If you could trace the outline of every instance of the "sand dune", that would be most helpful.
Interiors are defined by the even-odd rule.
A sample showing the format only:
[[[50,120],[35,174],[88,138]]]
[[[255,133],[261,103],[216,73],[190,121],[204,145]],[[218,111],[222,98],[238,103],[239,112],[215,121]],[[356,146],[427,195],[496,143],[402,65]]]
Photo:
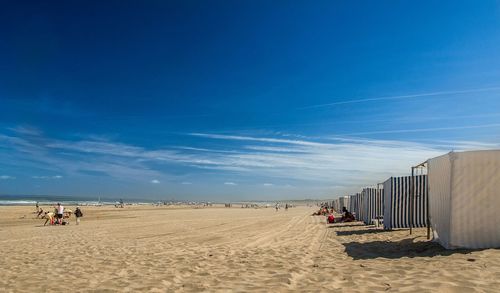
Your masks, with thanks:
[[[272,209],[209,208],[199,209],[175,209],[163,207],[128,207],[124,209],[105,207],[85,207],[81,225],[58,226],[42,227],[43,221],[34,219],[29,207],[0,207],[0,290],[9,292],[58,291],[68,290],[110,292],[147,291],[154,292],[177,291],[324,291],[344,288],[352,292],[392,291],[397,292],[431,291],[448,292],[495,292],[500,286],[500,250],[464,251],[446,251],[436,244],[425,241],[425,229],[418,229],[411,237],[407,231],[384,232],[364,225],[326,225],[323,217],[312,217],[310,208],[301,207],[277,212]]]

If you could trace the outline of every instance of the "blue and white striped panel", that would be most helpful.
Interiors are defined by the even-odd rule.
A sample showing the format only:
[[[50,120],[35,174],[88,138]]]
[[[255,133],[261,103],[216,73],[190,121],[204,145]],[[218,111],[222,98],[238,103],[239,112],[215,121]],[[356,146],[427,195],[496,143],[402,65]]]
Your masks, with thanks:
[[[350,203],[348,209],[351,213],[354,211],[355,203],[355,195],[350,195]]]
[[[365,211],[364,206],[365,206],[364,201],[364,193],[362,192],[360,193],[358,193],[358,206],[357,215],[357,219],[361,221],[363,220],[365,215]]]
[[[391,229],[392,225],[392,196],[391,198],[392,192],[392,177],[387,180],[383,183],[384,189],[384,229]]]
[[[359,205],[360,197],[360,193],[353,195],[350,196],[350,206],[349,211],[354,214],[357,220],[359,220],[359,211],[360,203]]]
[[[383,194],[384,196],[383,189],[371,188],[366,188],[363,190],[364,198],[364,209],[363,216],[362,220],[367,224],[371,224],[372,219],[376,219],[383,216],[384,212],[383,203],[384,201]]]
[[[427,189],[427,175],[417,175],[419,176],[414,176],[415,196],[413,203],[413,213],[411,213],[411,176],[399,177],[392,177],[384,183],[385,191],[387,194],[385,198],[384,228],[388,229],[403,228],[409,228],[412,220],[409,218],[413,216],[413,227],[426,227],[427,209],[427,202],[428,198]]]

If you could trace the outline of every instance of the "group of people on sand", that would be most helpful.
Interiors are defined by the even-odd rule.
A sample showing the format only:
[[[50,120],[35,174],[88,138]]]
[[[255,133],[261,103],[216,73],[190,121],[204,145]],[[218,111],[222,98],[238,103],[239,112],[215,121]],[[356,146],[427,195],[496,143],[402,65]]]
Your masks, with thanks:
[[[53,225],[68,225],[70,220],[66,221],[64,219],[69,219],[74,212],[68,209],[65,210],[64,206],[60,202],[53,206],[53,211],[45,211],[39,207],[38,202],[36,204],[37,214],[37,218],[41,218],[46,220],[44,226],[48,224]],[[79,225],[81,216],[83,218],[83,214],[80,208],[77,206],[74,213],[76,220],[76,225]]]
[[[312,214],[314,215],[318,215],[327,216],[327,223],[335,223],[334,209],[333,208],[329,209],[328,206],[321,206],[321,208],[316,212]],[[339,221],[337,222],[351,222],[355,221],[355,217],[352,213],[348,211],[346,207],[342,207],[342,215]]]
[[[319,210],[316,212],[312,214],[314,215],[318,215],[327,216],[329,214],[334,212],[333,207],[330,212],[330,209],[327,207],[329,206],[321,206]]]
[[[353,214],[352,213],[348,211],[346,207],[343,207],[342,210],[342,215],[339,221],[337,222],[353,222],[356,220]],[[327,221],[329,223],[334,223],[335,221],[335,219],[333,215],[333,212],[331,212],[328,216]],[[333,209],[331,210],[333,211]]]

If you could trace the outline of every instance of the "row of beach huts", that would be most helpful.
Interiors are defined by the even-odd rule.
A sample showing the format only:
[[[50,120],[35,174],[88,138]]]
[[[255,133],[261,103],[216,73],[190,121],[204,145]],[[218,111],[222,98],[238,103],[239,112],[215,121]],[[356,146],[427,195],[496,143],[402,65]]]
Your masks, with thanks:
[[[500,247],[500,150],[487,150],[483,151],[451,152],[445,155],[430,159],[416,166],[411,167],[412,176],[392,177],[387,180],[362,189],[361,192],[346,196],[342,196],[329,203],[336,211],[341,211],[344,206],[355,215],[356,219],[368,224],[383,225],[383,229],[392,229],[428,227],[429,234],[431,229],[434,239],[447,249],[468,248],[491,248]]]

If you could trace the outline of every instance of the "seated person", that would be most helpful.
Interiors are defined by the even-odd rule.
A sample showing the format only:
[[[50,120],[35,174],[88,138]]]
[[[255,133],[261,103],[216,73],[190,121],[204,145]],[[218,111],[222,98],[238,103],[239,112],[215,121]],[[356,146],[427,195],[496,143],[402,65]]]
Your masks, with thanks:
[[[341,219],[342,222],[351,222],[355,221],[355,219],[353,215],[345,208],[347,207],[343,207],[342,209],[343,215]]]
[[[329,212],[327,208],[325,206],[322,210],[322,215],[326,216]]]
[[[329,214],[329,215],[327,219],[327,223],[330,223],[328,224],[334,223],[335,219],[333,214]]]
[[[73,212],[71,211],[73,210],[68,209],[64,211],[63,218],[65,219],[70,218]]]

